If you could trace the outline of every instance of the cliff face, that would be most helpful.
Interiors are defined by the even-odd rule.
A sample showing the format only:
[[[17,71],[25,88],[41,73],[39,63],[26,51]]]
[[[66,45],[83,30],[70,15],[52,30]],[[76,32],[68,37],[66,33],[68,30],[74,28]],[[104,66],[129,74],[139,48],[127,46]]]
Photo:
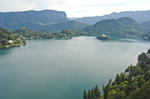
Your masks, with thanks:
[[[30,10],[32,11],[15,12],[0,12],[0,27],[8,29],[15,29],[19,28],[24,27],[24,24],[41,24],[39,25],[52,24],[57,23],[64,22],[68,20],[65,12],[61,11],[49,10],[36,11]]]

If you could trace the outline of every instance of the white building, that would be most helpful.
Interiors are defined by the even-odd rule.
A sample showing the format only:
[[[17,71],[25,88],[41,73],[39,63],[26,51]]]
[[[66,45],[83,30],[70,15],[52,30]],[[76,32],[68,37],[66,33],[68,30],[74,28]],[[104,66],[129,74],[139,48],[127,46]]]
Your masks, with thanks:
[[[101,36],[103,37],[107,37],[106,36],[103,32]]]
[[[12,40],[8,40],[8,43],[12,44],[14,42]]]

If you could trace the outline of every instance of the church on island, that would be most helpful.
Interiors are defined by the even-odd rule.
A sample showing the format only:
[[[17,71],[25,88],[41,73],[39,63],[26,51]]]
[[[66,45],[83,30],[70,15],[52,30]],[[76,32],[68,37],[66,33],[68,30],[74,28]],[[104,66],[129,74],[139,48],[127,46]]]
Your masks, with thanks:
[[[101,37],[106,37],[107,35],[106,36],[103,32],[101,35]]]

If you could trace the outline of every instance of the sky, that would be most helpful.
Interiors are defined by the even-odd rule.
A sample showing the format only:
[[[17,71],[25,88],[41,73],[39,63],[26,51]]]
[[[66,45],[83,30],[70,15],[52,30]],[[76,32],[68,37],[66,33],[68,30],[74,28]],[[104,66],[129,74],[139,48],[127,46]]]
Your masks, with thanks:
[[[0,0],[0,12],[20,11],[33,10],[41,10],[48,9],[53,10],[64,11],[66,12],[68,17],[80,17],[95,16],[99,16],[112,13],[113,12],[129,11],[146,10],[150,10],[150,0]]]

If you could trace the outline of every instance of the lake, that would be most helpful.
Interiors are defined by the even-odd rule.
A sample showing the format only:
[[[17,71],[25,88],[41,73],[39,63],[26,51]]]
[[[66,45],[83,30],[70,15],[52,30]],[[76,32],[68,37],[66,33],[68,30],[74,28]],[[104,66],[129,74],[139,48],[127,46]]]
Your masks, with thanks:
[[[136,41],[132,42],[110,41],[102,41],[98,40],[94,37],[79,36],[68,40],[34,40],[28,41],[26,46],[17,47],[13,48],[5,49],[0,49],[0,99],[82,99],[82,94],[84,89],[88,90],[86,89],[93,87],[97,84],[101,88],[103,83],[104,85],[110,78],[114,78],[116,74],[122,72],[131,64],[135,65],[137,61],[137,56],[142,52],[146,52],[150,46],[150,42],[142,42]]]

